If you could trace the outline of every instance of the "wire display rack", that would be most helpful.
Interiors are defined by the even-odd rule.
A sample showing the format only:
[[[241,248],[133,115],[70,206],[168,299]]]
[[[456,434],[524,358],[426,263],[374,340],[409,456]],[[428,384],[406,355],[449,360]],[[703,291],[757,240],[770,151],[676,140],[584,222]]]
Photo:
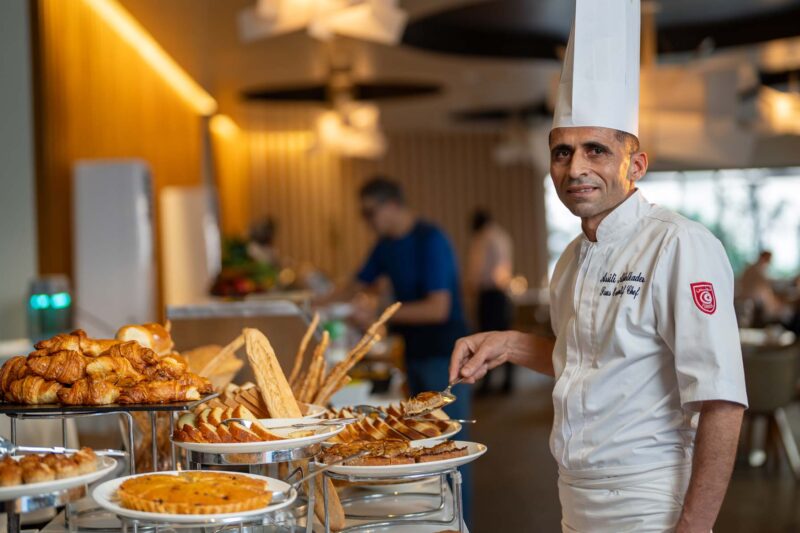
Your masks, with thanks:
[[[174,428],[174,413],[186,411],[219,395],[215,393],[193,401],[158,404],[144,404],[89,406],[41,405],[28,405],[0,403],[0,414],[8,415],[10,422],[10,440],[14,446],[18,445],[17,438],[17,423],[22,420],[60,419],[62,428],[62,446],[68,448],[67,427],[67,420],[71,418],[81,418],[101,416],[118,416],[125,422],[128,452],[127,456],[130,475],[136,473],[136,465],[134,449],[134,421],[132,412],[148,412],[150,423],[152,463],[157,470],[158,460],[157,435],[157,413],[162,412],[169,413],[170,433]],[[35,496],[28,496],[7,501],[2,503],[7,519],[9,533],[20,533],[20,514],[50,507],[65,506],[65,525],[70,532],[75,530],[75,514],[71,504],[87,494],[87,485]],[[174,470],[178,464],[174,443],[171,449],[171,464]]]
[[[461,475],[457,468],[451,468],[438,472],[400,475],[388,477],[382,476],[354,476],[325,471],[324,476],[333,480],[345,481],[354,484],[394,482],[398,483],[419,481],[439,476],[439,493],[408,492],[368,494],[343,500],[342,504],[345,508],[345,518],[366,522],[341,529],[341,533],[380,529],[398,525],[420,525],[449,526],[456,522],[459,532],[466,531],[464,522],[462,496],[462,482]],[[347,508],[359,503],[367,503],[388,498],[431,498],[435,503],[428,509],[400,514],[366,515],[347,512]],[[435,520],[432,516],[443,511],[447,503],[447,492],[446,487],[448,476],[452,484],[452,512],[450,517]],[[328,483],[323,483],[322,488],[325,512],[324,533],[331,533],[328,505]]]

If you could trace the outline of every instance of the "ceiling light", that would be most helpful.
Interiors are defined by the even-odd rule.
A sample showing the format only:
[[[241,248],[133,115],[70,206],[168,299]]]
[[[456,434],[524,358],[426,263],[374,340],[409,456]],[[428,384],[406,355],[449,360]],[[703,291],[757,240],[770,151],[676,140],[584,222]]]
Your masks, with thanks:
[[[322,148],[344,156],[370,159],[379,158],[385,154],[387,147],[386,139],[379,125],[380,110],[374,104],[358,103],[353,102],[342,106],[337,110],[331,110],[321,113],[316,121],[317,141],[317,148]]]
[[[119,4],[117,0],[83,0],[87,5],[117,33],[124,41],[128,42],[144,61],[148,64],[185,100],[201,115],[206,116],[212,115],[217,110],[217,103],[214,98],[190,77],[161,47],[157,42],[138,22],[134,17]]]
[[[399,43],[407,22],[407,14],[397,6],[397,0],[258,0],[255,7],[242,10],[239,14],[239,33],[243,41],[252,41],[282,34],[305,28],[312,37],[322,40],[328,40],[337,35],[387,44],[395,44]]]

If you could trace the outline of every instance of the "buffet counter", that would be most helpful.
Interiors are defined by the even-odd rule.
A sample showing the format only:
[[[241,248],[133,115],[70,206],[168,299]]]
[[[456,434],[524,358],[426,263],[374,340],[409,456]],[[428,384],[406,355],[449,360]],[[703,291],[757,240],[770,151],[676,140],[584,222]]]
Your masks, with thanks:
[[[139,531],[150,528],[191,531],[317,531],[464,531],[460,467],[477,459],[488,450],[483,444],[454,440],[464,421],[450,420],[441,408],[458,399],[448,392],[431,391],[388,405],[353,405],[331,409],[332,397],[353,380],[350,373],[382,337],[382,326],[400,305],[390,306],[343,358],[326,359],[329,334],[324,330],[315,344],[310,343],[318,332],[319,316],[309,322],[296,350],[284,349],[280,360],[269,338],[260,329],[228,323],[236,337],[224,346],[211,344],[176,351],[169,325],[150,324],[122,326],[114,339],[92,338],[79,329],[37,343],[33,352],[8,359],[0,369],[0,412],[10,417],[10,435],[0,440],[0,495],[9,533],[22,532],[22,520],[33,510],[64,509],[44,531]],[[67,421],[74,419],[109,418],[120,422],[122,449],[71,448]],[[25,427],[47,418],[61,423],[61,436],[51,435],[36,448],[23,438]],[[283,326],[301,316],[296,309],[269,306]],[[255,381],[235,385],[233,380],[246,361]],[[197,314],[192,329],[202,333],[205,316]],[[254,318],[237,314],[236,321]]]

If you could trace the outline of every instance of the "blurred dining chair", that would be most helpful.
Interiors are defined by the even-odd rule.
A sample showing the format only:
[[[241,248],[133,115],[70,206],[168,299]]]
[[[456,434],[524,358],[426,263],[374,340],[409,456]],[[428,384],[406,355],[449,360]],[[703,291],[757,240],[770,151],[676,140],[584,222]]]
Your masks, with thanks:
[[[800,453],[788,421],[785,408],[794,401],[797,395],[797,361],[800,356],[800,342],[783,348],[763,348],[756,350],[747,350],[743,357],[749,408],[746,412],[750,422],[750,437],[751,446],[749,457],[751,466],[760,466],[766,458],[763,446],[766,437],[770,437],[776,430],[780,445],[785,452],[795,478],[800,480]]]

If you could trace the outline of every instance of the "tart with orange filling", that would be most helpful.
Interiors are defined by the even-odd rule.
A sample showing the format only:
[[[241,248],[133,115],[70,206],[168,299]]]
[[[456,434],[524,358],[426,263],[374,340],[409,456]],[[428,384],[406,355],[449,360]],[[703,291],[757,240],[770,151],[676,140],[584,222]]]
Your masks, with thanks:
[[[263,508],[270,504],[272,495],[266,481],[236,473],[186,471],[178,474],[155,474],[136,477],[123,482],[117,490],[117,494],[123,507],[139,511],[168,514],[220,514],[241,512]]]

